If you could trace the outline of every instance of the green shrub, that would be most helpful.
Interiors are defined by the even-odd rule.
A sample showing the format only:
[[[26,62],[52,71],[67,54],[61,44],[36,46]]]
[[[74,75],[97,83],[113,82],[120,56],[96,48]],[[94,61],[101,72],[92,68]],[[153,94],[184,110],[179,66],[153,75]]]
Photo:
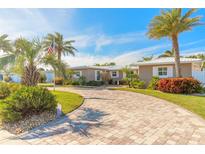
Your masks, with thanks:
[[[2,114],[2,120],[6,122],[11,122],[19,120],[29,115],[38,114],[43,113],[41,112],[48,111],[55,112],[57,103],[55,96],[48,91],[47,89],[39,87],[27,87],[23,86],[22,88],[13,93],[3,102],[7,104],[3,109]]]
[[[12,81],[11,80],[11,77],[7,75],[4,75],[3,77],[3,81],[8,82]]]
[[[79,77],[78,81],[80,85],[85,85],[86,83],[86,77],[82,76],[80,76],[80,79]]]
[[[0,83],[0,99],[3,99],[9,96],[10,94],[10,92],[9,87],[7,83]]]
[[[164,92],[175,93],[179,93],[190,94],[192,93],[199,92],[200,88],[201,88],[201,86],[199,81],[193,78],[163,78],[165,79],[160,79],[158,82],[157,89]]]
[[[146,88],[156,90],[157,88],[157,84],[160,79],[159,77],[155,76],[153,76],[149,83],[148,87]]]
[[[105,83],[102,81],[90,81],[85,84],[88,86],[101,86]]]
[[[132,83],[131,81],[131,86],[132,88],[143,89],[145,86],[145,82],[143,81],[133,81]]]
[[[72,79],[67,79],[65,80],[64,81],[64,85],[72,85],[72,81],[73,83]]]
[[[74,81],[73,80],[72,85],[80,85],[79,81]]]

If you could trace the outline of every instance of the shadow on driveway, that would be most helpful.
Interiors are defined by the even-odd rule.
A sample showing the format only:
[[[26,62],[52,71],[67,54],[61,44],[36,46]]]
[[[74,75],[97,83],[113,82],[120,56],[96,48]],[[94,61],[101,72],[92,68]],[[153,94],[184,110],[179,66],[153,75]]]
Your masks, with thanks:
[[[89,130],[95,127],[99,127],[103,125],[101,120],[104,116],[109,115],[104,112],[99,110],[97,110],[90,108],[83,108],[80,114],[74,119],[70,119],[69,116],[66,116],[56,120],[49,123],[36,128],[30,131],[25,133],[20,136],[20,139],[25,140],[41,138],[44,138],[56,135],[63,134],[67,132],[77,133],[80,135],[87,136],[87,138],[90,134],[89,135]]]

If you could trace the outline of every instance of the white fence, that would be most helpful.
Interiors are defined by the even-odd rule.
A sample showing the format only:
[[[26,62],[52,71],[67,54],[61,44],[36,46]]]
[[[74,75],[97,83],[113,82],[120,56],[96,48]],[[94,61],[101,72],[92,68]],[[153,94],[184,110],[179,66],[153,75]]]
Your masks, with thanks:
[[[193,77],[198,80],[203,84],[205,85],[205,70],[201,71],[193,71],[192,74]]]

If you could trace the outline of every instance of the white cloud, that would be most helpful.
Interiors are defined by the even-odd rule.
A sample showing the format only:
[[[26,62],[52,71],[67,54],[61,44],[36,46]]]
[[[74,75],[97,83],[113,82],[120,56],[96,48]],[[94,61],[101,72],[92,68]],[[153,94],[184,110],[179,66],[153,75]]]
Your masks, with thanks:
[[[114,62],[118,65],[128,65],[134,63],[135,63],[144,56],[146,56],[156,53],[154,52],[158,52],[159,49],[162,49],[167,47],[170,45],[158,45],[154,46],[137,50],[133,51],[128,51],[123,54],[122,54],[118,56],[113,57],[107,56],[98,56],[86,54],[78,53],[75,57],[67,56],[69,57],[64,57],[64,61],[68,63],[71,66],[76,66],[89,65],[93,65],[97,63]]]
[[[111,35],[107,35],[101,32],[96,32],[94,29],[92,33],[88,32],[81,35],[75,35],[71,37],[67,38],[68,39],[75,40],[74,46],[77,48],[84,48],[94,46],[96,51],[100,51],[103,47],[110,45],[116,45],[129,43],[136,42],[136,43],[145,39],[142,38],[145,38],[145,33],[143,32],[137,32],[127,33],[115,35],[109,36]]]
[[[61,12],[58,8],[57,10],[53,9],[53,10],[49,12],[55,19],[53,19],[49,16],[44,13],[47,11],[43,11],[40,9],[0,9],[0,23],[1,27],[0,30],[0,34],[8,34],[10,38],[11,39],[15,39],[15,38],[20,36],[27,37],[33,37],[45,35],[49,32],[53,32],[57,30],[59,26],[65,23],[65,19],[68,23],[71,18],[68,17],[73,15],[73,13],[69,13],[69,11],[71,12],[74,10],[65,10],[61,9]],[[53,20],[49,20],[50,17]]]

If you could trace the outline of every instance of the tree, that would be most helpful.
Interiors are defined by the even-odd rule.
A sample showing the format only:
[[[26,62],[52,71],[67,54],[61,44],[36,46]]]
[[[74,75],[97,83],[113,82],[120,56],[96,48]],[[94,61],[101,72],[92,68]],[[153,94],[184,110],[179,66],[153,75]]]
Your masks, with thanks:
[[[43,42],[43,46],[46,51],[48,50],[48,49],[51,45],[54,40],[54,43],[55,51],[57,55],[57,58],[60,62],[61,60],[62,53],[64,55],[69,55],[69,54],[74,56],[76,51],[78,50],[76,49],[71,45],[76,41],[72,40],[65,40],[63,37],[63,35],[57,32],[56,32],[53,34],[48,33]]]
[[[98,63],[94,65],[96,66],[115,66],[117,64],[114,62],[109,62],[111,63],[106,63],[100,64]]]
[[[158,58],[167,57],[173,57],[174,55],[173,49],[172,51],[168,50],[166,50],[163,54],[158,57]]]
[[[41,57],[43,56],[41,52],[41,43],[38,39],[34,39],[31,41],[26,40],[28,39],[23,38],[19,38],[15,41],[16,55],[16,63],[17,69],[21,74],[22,72],[22,83],[25,85],[29,86],[33,86],[37,85],[40,75],[40,73],[37,67],[40,63]]]
[[[195,55],[187,56],[187,58],[194,58],[201,59],[205,61],[205,54],[199,54]],[[203,62],[201,66],[201,70],[203,70],[205,67],[205,62]]]
[[[149,57],[142,57],[142,60],[137,61],[140,62],[149,61],[153,59],[153,55]]]
[[[11,54],[13,50],[12,47],[11,41],[8,39],[8,35],[4,34],[0,36],[0,51],[2,51],[6,53],[8,54],[6,54],[0,58],[0,70],[4,68],[4,67],[10,63],[12,63],[13,62],[15,57],[14,54]]]
[[[138,75],[133,72],[133,70],[126,66],[126,67],[122,69],[122,73],[123,71],[126,75],[126,76],[123,80],[127,83],[130,88],[132,87],[132,85],[135,81],[139,81],[139,79]]]
[[[162,10],[161,13],[161,15],[157,16],[154,17],[151,21],[150,26],[149,24],[148,37],[151,39],[160,39],[166,37],[172,40],[172,48],[174,52],[175,60],[175,64],[176,76],[179,77],[181,76],[180,61],[179,45],[178,40],[179,34],[183,32],[192,30],[192,28],[196,26],[201,25],[200,21],[201,17],[200,16],[192,17],[190,16],[198,9],[192,9],[188,10],[185,14],[182,14],[182,9],[178,8],[179,9],[175,8],[175,9]]]

